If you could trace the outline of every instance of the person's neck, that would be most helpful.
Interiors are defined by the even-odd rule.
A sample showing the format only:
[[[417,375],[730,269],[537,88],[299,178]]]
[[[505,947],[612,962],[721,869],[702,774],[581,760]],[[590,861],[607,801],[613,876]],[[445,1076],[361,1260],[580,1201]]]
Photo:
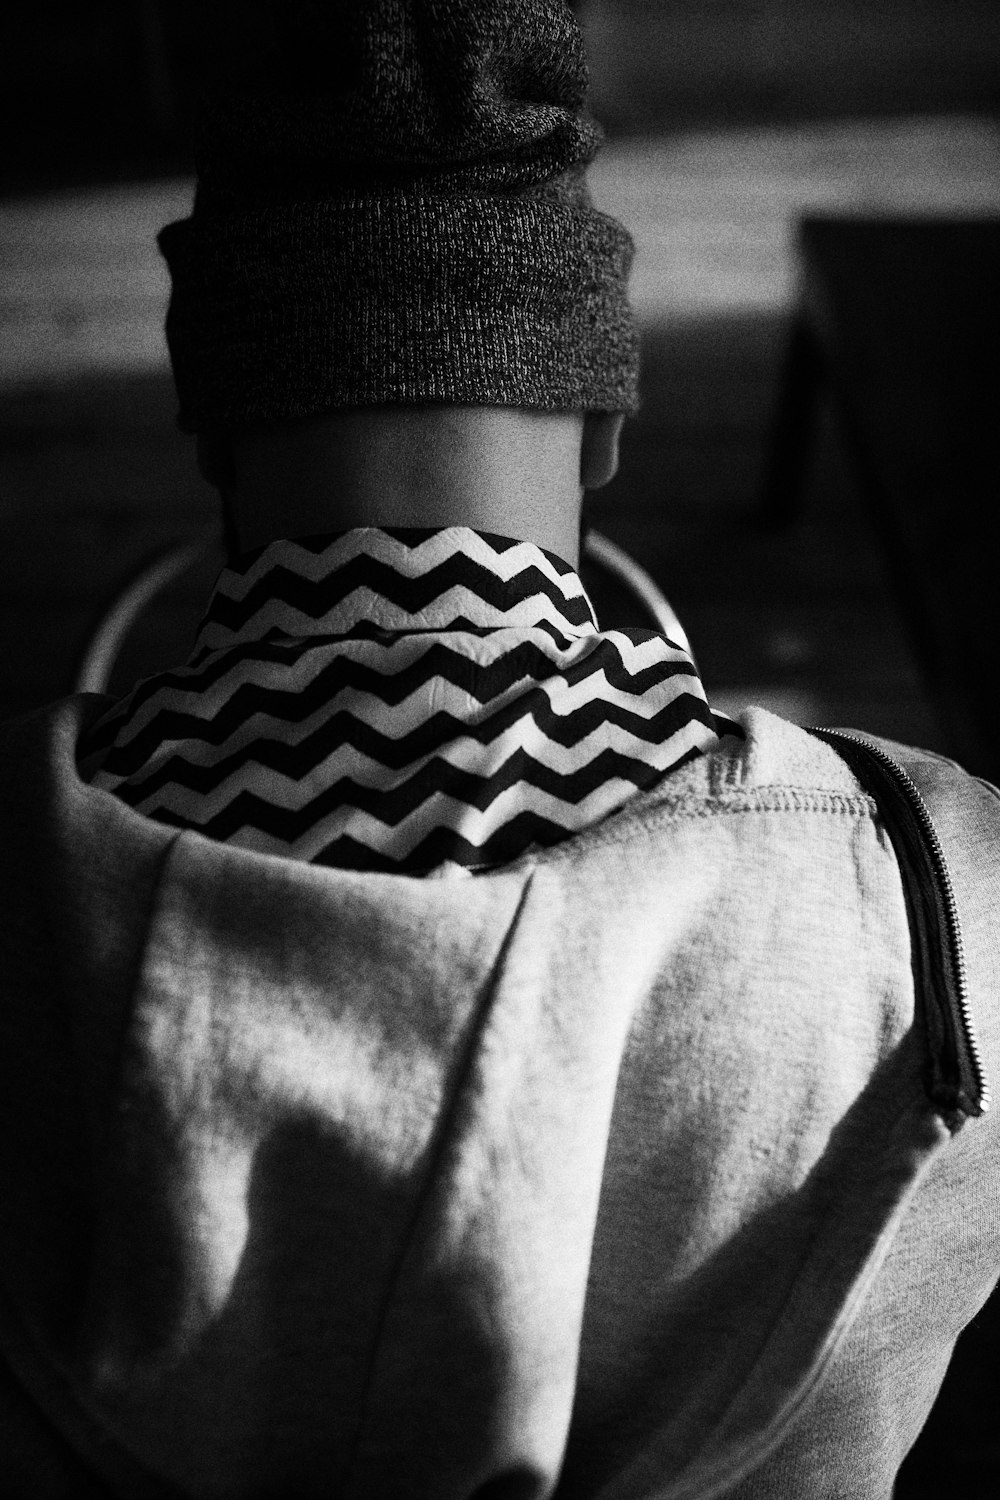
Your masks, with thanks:
[[[311,535],[363,526],[467,527],[530,541],[578,566],[581,501],[580,464],[582,417],[575,413],[538,413],[506,408],[412,408],[359,410],[238,434],[233,441],[234,483],[228,495],[240,546],[248,550],[282,537]]]

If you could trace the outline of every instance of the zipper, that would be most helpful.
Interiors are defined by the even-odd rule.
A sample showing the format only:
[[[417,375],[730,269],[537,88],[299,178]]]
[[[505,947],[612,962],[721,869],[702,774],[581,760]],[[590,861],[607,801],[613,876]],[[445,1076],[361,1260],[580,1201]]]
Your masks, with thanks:
[[[923,796],[906,770],[883,749],[862,736],[847,731],[812,727],[808,731],[836,749],[875,799],[898,861],[913,939],[915,976],[930,1048],[927,1088],[932,1102],[953,1128],[964,1117],[983,1115],[990,1107],[990,1095],[969,1002],[965,955],[957,901],[944,850]]]

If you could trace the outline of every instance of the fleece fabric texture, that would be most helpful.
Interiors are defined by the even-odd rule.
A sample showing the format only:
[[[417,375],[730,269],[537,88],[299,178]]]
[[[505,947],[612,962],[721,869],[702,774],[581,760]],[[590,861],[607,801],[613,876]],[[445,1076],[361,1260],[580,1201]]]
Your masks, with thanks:
[[[958,1332],[986,1299],[1000,1268],[1000,1144],[992,1115],[950,1132],[926,1099],[927,1050],[898,866],[873,802],[832,749],[759,710],[743,718],[744,731],[569,843],[467,881],[449,882],[327,869],[235,848],[155,824],[76,775],[76,742],[108,701],[82,697],[7,729],[0,754],[4,1001],[0,1042],[0,1345],[22,1395],[10,1403],[26,1476],[77,1461],[115,1495],[230,1497],[280,1494],[449,1500],[482,1495],[888,1500],[897,1466],[928,1412]],[[899,749],[936,818],[962,912],[972,1007],[988,1077],[1000,1077],[998,797],[954,767]]]
[[[270,6],[272,33],[238,78],[212,80],[201,112],[196,148],[198,187],[192,214],[159,235],[173,285],[166,327],[184,428],[192,430],[303,417],[340,407],[433,403],[629,411],[637,405],[638,346],[626,289],[634,245],[623,225],[593,207],[584,175],[602,137],[584,105],[587,75],[580,29],[564,0],[359,0],[349,3]]]

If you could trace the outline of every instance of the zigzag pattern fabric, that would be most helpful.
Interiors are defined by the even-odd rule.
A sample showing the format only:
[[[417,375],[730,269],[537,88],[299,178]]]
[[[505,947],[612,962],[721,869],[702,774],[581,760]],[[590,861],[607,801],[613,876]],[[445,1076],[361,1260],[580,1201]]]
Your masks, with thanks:
[[[636,629],[601,632],[578,574],[563,560],[526,542],[457,527],[440,530],[367,528],[272,543],[223,569],[187,665],[145,680],[98,722],[80,753],[81,775],[154,819],[259,851],[332,866],[423,875],[474,872],[563,840],[604,818],[736,726],[712,713],[689,655],[661,634]]]

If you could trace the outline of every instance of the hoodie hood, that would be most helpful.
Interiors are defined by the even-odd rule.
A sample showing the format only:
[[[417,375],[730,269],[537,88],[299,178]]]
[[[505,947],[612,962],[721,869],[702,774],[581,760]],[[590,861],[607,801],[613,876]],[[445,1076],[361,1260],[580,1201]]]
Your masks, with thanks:
[[[859,966],[849,923],[813,961],[854,975],[832,998],[844,1021],[794,1012],[780,986],[748,999],[735,981],[749,936],[733,924],[732,903],[762,878],[736,845],[736,821],[689,818],[677,810],[770,777],[777,758],[821,768],[826,794],[868,805],[835,753],[762,715],[735,756],[707,757],[672,778],[668,789],[558,850],[481,877],[439,881],[328,870],[218,844],[152,823],[76,777],[73,756],[81,728],[108,705],[86,697],[61,705],[7,733],[3,785],[8,986],[1,1081],[14,1122],[3,1147],[3,1346],[34,1397],[117,1493],[159,1495],[534,1496],[632,1493],[710,1497],[759,1460],[794,1420],[848,1331],[924,1168],[948,1133],[918,1095],[905,910],[875,833],[863,892],[870,956]],[[843,852],[844,870],[859,868],[858,846]]]

